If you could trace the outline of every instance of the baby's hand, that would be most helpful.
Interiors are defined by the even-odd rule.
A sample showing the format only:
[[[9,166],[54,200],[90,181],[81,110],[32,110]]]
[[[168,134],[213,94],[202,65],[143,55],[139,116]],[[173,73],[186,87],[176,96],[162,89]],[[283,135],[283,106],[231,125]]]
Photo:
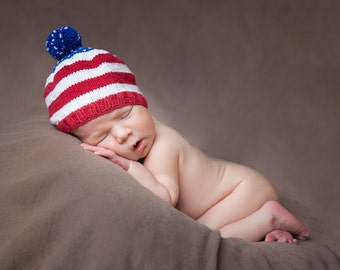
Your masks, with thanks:
[[[80,146],[84,149],[93,153],[98,156],[104,157],[108,159],[121,167],[125,170],[127,171],[129,168],[130,164],[130,160],[127,159],[119,156],[114,152],[113,151],[102,147],[94,146],[84,143],[83,142]]]

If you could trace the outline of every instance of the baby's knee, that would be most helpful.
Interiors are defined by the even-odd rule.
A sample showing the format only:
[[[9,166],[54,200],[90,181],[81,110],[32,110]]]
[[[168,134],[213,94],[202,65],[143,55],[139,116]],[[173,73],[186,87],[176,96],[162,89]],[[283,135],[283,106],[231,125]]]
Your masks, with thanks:
[[[266,188],[264,188],[263,194],[265,202],[268,201],[279,201],[279,197],[277,192],[273,185],[272,184],[268,182]]]
[[[262,206],[265,202],[270,201],[279,201],[279,197],[277,192],[273,185],[266,179],[264,178],[259,181],[255,181],[250,184],[252,186],[254,195],[257,199],[260,206]]]

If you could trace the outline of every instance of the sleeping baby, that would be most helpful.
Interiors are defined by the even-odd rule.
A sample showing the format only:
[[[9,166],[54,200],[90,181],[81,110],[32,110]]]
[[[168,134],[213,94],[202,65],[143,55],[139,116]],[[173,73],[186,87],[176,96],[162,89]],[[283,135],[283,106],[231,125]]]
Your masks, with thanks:
[[[44,96],[49,113],[50,122],[63,132],[71,134],[80,139],[83,148],[120,166],[139,183],[158,197],[197,221],[214,230],[219,230],[222,237],[236,237],[251,241],[276,241],[296,244],[298,240],[306,240],[309,235],[308,229],[303,224],[278,202],[278,195],[268,180],[261,174],[246,166],[210,157],[191,144],[176,131],[157,120],[149,113],[147,101],[136,84],[135,76],[121,59],[106,51],[82,46],[81,37],[75,29],[65,26],[51,32],[46,43],[47,50],[58,61],[46,81]]]

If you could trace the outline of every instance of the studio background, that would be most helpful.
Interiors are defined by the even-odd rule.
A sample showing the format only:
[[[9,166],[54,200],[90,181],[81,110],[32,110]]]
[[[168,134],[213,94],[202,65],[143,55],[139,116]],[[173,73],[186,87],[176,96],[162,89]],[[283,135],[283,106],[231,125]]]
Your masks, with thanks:
[[[4,0],[2,4],[0,22],[0,87],[1,95],[0,104],[1,120],[0,127],[3,131],[14,122],[27,117],[23,111],[48,118],[43,99],[44,83],[55,62],[48,54],[43,46],[50,31],[59,26],[68,25],[75,27],[83,36],[83,45],[107,50],[123,59],[136,76],[138,85],[149,101],[150,109],[156,117],[180,131],[188,140],[210,155],[251,166],[271,179],[282,197],[299,202],[309,214],[325,222],[332,233],[339,235],[340,220],[338,212],[340,192],[339,175],[340,149],[340,113],[339,104],[340,68],[339,1],[323,0],[299,1],[289,0],[259,1],[243,0],[217,1],[190,0],[158,1],[154,0],[132,1],[83,1]]]

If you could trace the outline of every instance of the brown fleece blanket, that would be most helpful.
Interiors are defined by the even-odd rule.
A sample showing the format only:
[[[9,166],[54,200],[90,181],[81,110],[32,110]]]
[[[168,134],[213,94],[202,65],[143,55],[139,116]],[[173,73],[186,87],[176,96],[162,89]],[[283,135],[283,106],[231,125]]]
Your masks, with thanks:
[[[3,3],[1,20],[0,81],[1,98],[0,103],[0,269],[245,269],[340,269],[339,196],[338,166],[340,159],[339,60],[339,40],[338,32],[340,5],[338,1],[208,1],[86,1],[50,2],[38,0],[25,2],[8,1]],[[271,179],[281,195],[282,203],[308,226],[311,232],[311,239],[295,245],[263,242],[251,243],[236,238],[222,239],[218,232],[210,230],[163,202],[141,186],[116,165],[81,149],[76,138],[59,132],[49,124],[42,96],[45,80],[54,63],[42,47],[50,30],[65,24],[70,24],[79,30],[83,37],[85,45],[108,50],[123,58],[136,75],[139,86],[149,100],[151,110],[155,116],[177,129],[192,142],[210,155],[245,164],[260,171]]]

